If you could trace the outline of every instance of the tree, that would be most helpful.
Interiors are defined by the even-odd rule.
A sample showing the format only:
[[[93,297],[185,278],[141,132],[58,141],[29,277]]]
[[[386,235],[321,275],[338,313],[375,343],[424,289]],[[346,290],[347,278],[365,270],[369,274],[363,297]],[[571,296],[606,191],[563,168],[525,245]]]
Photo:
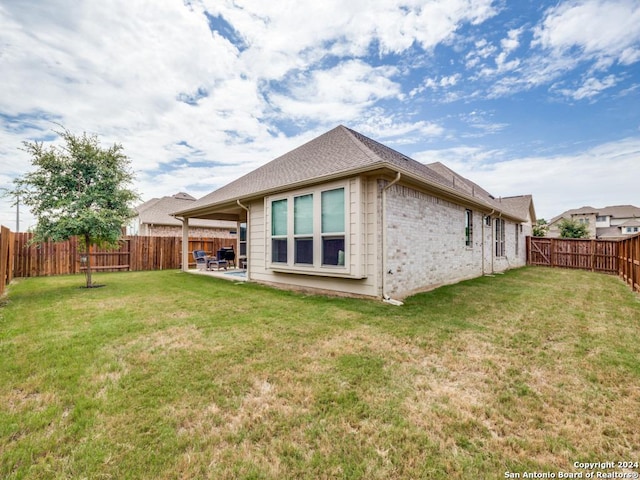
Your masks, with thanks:
[[[563,219],[559,222],[560,238],[588,238],[589,236],[588,225],[585,223],[581,223],[576,220]]]
[[[123,154],[121,145],[117,144],[105,149],[100,146],[96,136],[84,133],[80,138],[65,129],[61,132],[56,132],[64,142],[64,146],[51,146],[46,149],[42,142],[24,142],[24,150],[32,156],[31,162],[35,169],[14,180],[15,187],[10,193],[15,196],[19,195],[24,204],[28,206],[38,221],[34,231],[34,242],[53,241],[63,241],[78,235],[80,245],[88,250],[92,244],[108,248],[117,246],[122,233],[122,228],[136,213],[130,206],[139,196],[128,187],[133,180],[129,159]],[[86,288],[93,288],[91,255],[87,255],[86,270]]]
[[[548,225],[546,220],[544,219],[538,219],[535,225],[533,225],[533,236],[540,237],[545,237],[548,230]]]

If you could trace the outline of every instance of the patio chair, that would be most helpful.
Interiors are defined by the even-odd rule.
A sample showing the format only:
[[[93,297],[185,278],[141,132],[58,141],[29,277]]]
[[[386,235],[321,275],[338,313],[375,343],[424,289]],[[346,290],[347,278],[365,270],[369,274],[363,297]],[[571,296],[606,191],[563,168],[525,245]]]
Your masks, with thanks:
[[[208,268],[208,261],[209,257],[204,250],[194,250],[192,253],[194,259],[196,263],[196,268],[199,270],[204,270]]]
[[[217,253],[217,257],[209,257],[207,261],[207,269],[212,271],[215,267],[218,271],[222,268],[227,269],[228,263],[224,255],[224,252],[221,248]]]

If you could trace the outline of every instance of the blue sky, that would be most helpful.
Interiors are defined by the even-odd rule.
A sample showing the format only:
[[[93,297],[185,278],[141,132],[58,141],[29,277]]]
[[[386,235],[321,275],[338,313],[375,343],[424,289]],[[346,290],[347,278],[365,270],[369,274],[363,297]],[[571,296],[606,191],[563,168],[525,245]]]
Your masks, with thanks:
[[[441,161],[498,196],[532,193],[538,215],[548,219],[570,208],[640,203],[640,0],[515,1],[497,0],[327,0],[323,1],[193,0],[154,3],[153,8],[141,0],[107,0],[100,2],[61,0],[3,0],[0,11],[0,187],[10,186],[12,179],[30,169],[29,159],[20,148],[23,141],[56,142],[56,122],[73,131],[97,134],[104,145],[121,142],[137,176],[135,187],[144,200],[185,191],[198,198],[341,123],[422,162]],[[0,200],[0,223],[15,229],[15,210],[7,199]],[[32,216],[22,210],[21,230],[34,223]]]

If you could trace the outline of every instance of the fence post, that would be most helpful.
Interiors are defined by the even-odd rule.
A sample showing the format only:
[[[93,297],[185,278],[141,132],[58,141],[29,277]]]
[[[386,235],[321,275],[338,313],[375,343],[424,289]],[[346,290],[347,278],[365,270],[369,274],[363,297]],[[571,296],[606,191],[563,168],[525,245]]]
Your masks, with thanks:
[[[5,226],[0,226],[0,295],[2,295],[8,282],[8,274],[9,256],[9,239],[8,230]]]
[[[636,237],[629,239],[629,256],[630,261],[629,266],[630,272],[631,286],[632,290],[636,290],[636,284],[637,280],[636,271],[638,270],[636,267],[636,249],[640,250],[639,245],[640,247],[640,236],[636,236]]]

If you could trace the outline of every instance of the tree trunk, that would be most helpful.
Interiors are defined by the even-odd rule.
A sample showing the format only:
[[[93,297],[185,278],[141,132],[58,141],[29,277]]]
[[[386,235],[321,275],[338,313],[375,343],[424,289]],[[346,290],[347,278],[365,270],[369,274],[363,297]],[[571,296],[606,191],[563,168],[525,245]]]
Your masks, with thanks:
[[[87,254],[86,271],[86,288],[93,288],[92,281],[92,277],[91,262],[92,262],[90,238],[89,235],[85,235],[85,246]]]

